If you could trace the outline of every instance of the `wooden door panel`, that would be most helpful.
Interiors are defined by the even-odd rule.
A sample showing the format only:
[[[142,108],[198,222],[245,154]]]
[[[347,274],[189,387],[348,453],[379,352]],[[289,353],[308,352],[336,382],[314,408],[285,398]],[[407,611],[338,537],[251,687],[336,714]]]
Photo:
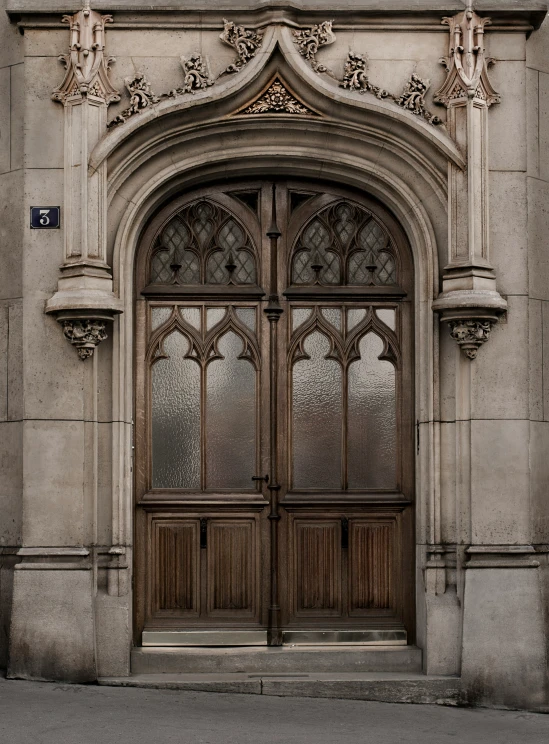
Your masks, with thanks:
[[[373,610],[395,610],[395,553],[396,525],[394,521],[384,522],[355,518],[349,520],[348,578],[349,615],[369,614]]]
[[[342,612],[341,557],[341,524],[339,519],[318,519],[296,518],[292,520],[293,532],[294,559],[293,568],[294,604],[296,617],[327,617],[340,616]]]
[[[200,603],[200,574],[199,519],[178,519],[169,521],[153,519],[152,528],[152,557],[154,584],[152,588],[152,614],[169,615],[198,616]]]
[[[259,603],[257,532],[257,523],[256,519],[233,518],[229,519],[208,519],[207,554],[207,616],[212,617],[236,618],[243,617],[249,618],[256,615]]]

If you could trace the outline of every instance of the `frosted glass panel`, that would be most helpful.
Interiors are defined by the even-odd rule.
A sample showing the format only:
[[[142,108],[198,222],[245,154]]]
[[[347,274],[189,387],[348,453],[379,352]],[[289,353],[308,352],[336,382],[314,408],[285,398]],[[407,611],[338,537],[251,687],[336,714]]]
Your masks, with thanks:
[[[396,487],[396,403],[395,370],[390,362],[377,359],[383,349],[383,343],[377,335],[370,333],[361,339],[359,346],[360,358],[350,365],[348,375],[348,467],[349,489],[390,489]]]
[[[237,359],[243,350],[243,340],[232,331],[228,331],[218,342],[218,349],[224,358],[212,362],[207,366],[206,390],[206,488],[211,489],[252,489],[251,477],[256,474],[255,429],[256,371],[250,362],[245,359]]]
[[[380,320],[393,330],[395,330],[396,326],[396,313],[394,309],[386,308],[379,308],[381,309],[376,309],[376,313]]]
[[[322,308],[321,310],[322,314],[326,320],[339,330],[341,330],[341,308]]]
[[[200,366],[192,360],[184,358],[189,349],[189,340],[179,332],[173,332],[164,341],[164,349],[169,358],[157,361],[152,368],[152,480],[154,488],[200,488]]]
[[[292,332],[301,325],[307,321],[308,321],[312,314],[312,308],[293,308],[292,311]]]
[[[181,307],[180,310],[181,315],[184,321],[196,329],[199,330],[201,326],[201,309],[198,307]]]
[[[255,333],[256,321],[256,313],[255,308],[237,308],[236,313],[240,321],[245,325],[251,330]]]
[[[151,310],[151,326],[153,331],[155,330],[168,320],[171,315],[173,308],[171,307],[153,307]]]
[[[342,375],[341,366],[337,361],[324,358],[330,349],[330,342],[324,335],[316,331],[307,337],[304,343],[304,350],[310,358],[297,361],[293,368],[292,411],[293,471],[293,487],[299,488],[337,489],[341,488],[341,440],[342,418]]]
[[[215,307],[213,308],[208,308],[206,312],[207,312],[206,321],[206,326],[208,331],[212,329],[215,325],[221,321],[225,315],[226,309],[222,307]]]
[[[350,331],[360,323],[365,318],[366,314],[366,309],[362,308],[357,309],[353,308],[347,311],[347,330]]]

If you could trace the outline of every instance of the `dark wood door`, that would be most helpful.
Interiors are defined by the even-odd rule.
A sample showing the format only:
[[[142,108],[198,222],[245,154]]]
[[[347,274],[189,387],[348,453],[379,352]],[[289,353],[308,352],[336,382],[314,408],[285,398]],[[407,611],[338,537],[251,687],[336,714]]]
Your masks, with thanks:
[[[137,642],[166,645],[349,642],[401,642],[413,632],[412,592],[413,466],[411,303],[413,280],[409,248],[396,222],[386,210],[363,195],[320,184],[280,182],[235,184],[193,192],[168,205],[151,223],[142,240],[136,275],[136,591]]]

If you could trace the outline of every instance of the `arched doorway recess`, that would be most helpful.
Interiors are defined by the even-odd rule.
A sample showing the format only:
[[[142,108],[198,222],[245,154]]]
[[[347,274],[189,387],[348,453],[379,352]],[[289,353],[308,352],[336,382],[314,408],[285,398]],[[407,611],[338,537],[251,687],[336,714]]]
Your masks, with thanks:
[[[360,192],[320,182],[277,179],[236,181],[194,190],[170,201],[150,222],[141,240],[136,272],[136,545],[137,591],[136,641],[145,645],[229,645],[299,643],[405,643],[414,637],[414,542],[413,265],[407,241],[395,218],[377,202]]]

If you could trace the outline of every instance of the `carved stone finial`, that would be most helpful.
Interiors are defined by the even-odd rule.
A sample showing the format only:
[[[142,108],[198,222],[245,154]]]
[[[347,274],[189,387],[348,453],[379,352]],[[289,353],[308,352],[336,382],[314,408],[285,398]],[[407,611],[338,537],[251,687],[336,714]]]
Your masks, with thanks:
[[[416,73],[412,73],[411,77],[406,84],[400,97],[395,97],[394,100],[396,104],[410,111],[414,114],[423,117],[430,123],[434,125],[443,124],[442,120],[428,111],[425,105],[425,96],[430,86],[430,81],[420,78]]]
[[[479,347],[488,340],[493,325],[496,319],[459,319],[459,320],[449,320],[450,332],[452,337],[459,345],[464,355],[472,361],[476,358]]]
[[[85,319],[81,320],[67,319],[62,321],[64,337],[76,348],[81,361],[93,356],[96,346],[108,337],[105,329],[106,323],[104,320],[94,319]]]
[[[325,21],[310,28],[293,31],[293,34],[300,53],[311,65],[314,70],[319,73],[328,72],[328,68],[324,65],[317,62],[316,55],[319,49],[334,42],[336,37],[332,30],[333,21]]]
[[[182,87],[170,90],[167,94],[162,94],[162,98],[175,96],[194,92],[213,85],[215,81],[211,76],[207,62],[203,59],[201,54],[195,53],[186,58],[182,56],[180,59],[182,68],[184,73],[184,83]]]
[[[372,84],[367,75],[367,60],[364,55],[349,51],[344,67],[344,74],[343,79],[339,86],[351,90],[355,90],[361,93],[370,92],[379,99],[385,98],[389,96],[388,91],[382,89]]]
[[[153,92],[150,85],[145,76],[142,72],[137,72],[133,78],[129,77],[125,78],[124,82],[130,96],[130,106],[122,112],[107,124],[108,128],[124,123],[127,119],[154,104],[157,104],[160,100]]]
[[[263,94],[239,113],[244,114],[264,114],[269,113],[307,115],[317,115],[313,111],[306,106],[290,93],[284,85],[279,79],[275,79]]]
[[[113,23],[112,15],[102,15],[90,9],[89,2],[86,2],[82,10],[72,15],[63,15],[62,22],[70,25],[70,45],[68,54],[59,56],[59,60],[64,64],[66,72],[65,77],[61,85],[52,92],[53,100],[64,103],[70,98],[91,95],[104,100],[107,105],[120,99],[120,95],[110,82],[108,72],[114,58],[105,56],[105,27],[107,23]]]
[[[260,30],[247,29],[243,26],[237,26],[234,22],[224,19],[224,29],[219,38],[226,44],[234,48],[237,53],[237,60],[226,68],[222,74],[227,73],[235,73],[239,71],[254,57],[262,42],[264,31]]]
[[[495,61],[485,56],[484,41],[484,28],[491,23],[491,18],[482,18],[473,10],[472,6],[468,6],[464,11],[453,17],[444,17],[442,23],[449,26],[450,37],[449,46],[449,55],[440,60],[445,67],[448,74],[445,82],[435,95],[435,101],[448,107],[452,101],[474,99],[483,100],[488,107],[494,103],[500,103],[501,97],[493,88],[488,78],[488,67]]]

